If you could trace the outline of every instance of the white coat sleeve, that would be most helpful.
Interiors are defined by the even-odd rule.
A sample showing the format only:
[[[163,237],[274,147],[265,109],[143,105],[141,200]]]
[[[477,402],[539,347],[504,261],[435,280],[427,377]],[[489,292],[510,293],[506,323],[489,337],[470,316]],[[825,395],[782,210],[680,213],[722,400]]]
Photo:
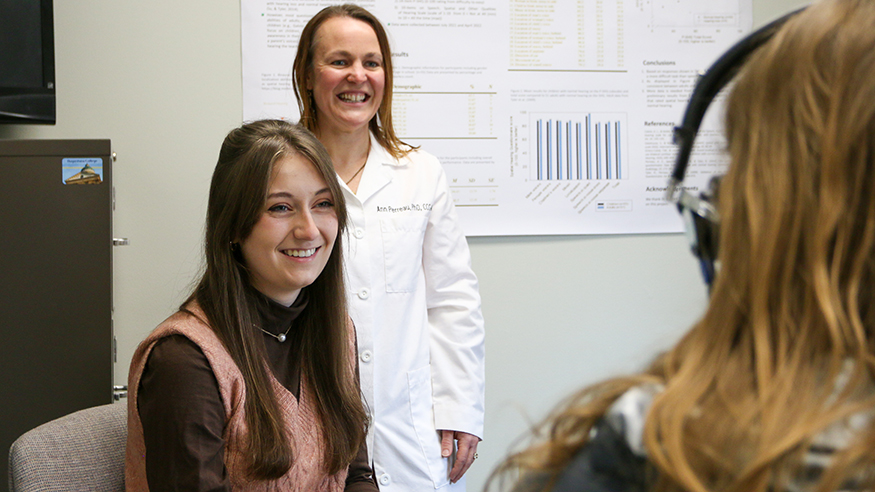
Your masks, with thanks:
[[[485,334],[477,279],[471,267],[471,259],[467,242],[459,223],[443,169],[439,172],[431,211],[424,238],[423,255],[430,340],[431,369],[435,422],[435,428],[467,432],[483,439],[483,431],[485,390]]]

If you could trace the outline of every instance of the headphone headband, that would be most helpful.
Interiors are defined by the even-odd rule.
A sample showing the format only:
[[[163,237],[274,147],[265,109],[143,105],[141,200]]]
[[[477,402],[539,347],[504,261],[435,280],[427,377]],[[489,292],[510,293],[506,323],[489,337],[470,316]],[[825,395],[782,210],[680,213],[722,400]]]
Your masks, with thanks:
[[[770,39],[785,22],[803,10],[802,8],[785,15],[748,35],[734,45],[716,60],[698,80],[685,110],[681,125],[674,128],[673,134],[674,142],[678,147],[678,152],[669,184],[669,201],[675,201],[675,191],[683,180],[693,148],[694,141],[709,106],[717,95],[735,76],[752,53]]]
[[[685,221],[686,230],[692,251],[699,260],[706,284],[712,285],[716,272],[715,264],[717,255],[719,216],[713,202],[717,197],[719,177],[712,178],[707,190],[698,196],[690,194],[681,186],[691,157],[695,139],[708,108],[716,96],[735,76],[753,52],[764,44],[792,17],[801,12],[802,8],[780,17],[742,39],[717,59],[698,80],[683,115],[681,125],[674,128],[673,135],[674,143],[679,147],[674,168],[668,183],[666,199],[676,204]]]

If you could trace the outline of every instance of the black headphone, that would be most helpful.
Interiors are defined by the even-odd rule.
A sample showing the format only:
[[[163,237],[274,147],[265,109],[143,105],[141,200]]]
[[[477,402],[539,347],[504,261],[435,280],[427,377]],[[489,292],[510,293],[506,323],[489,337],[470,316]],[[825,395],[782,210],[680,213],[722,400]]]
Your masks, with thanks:
[[[708,107],[720,91],[734,78],[751,54],[771,38],[786,21],[803,10],[802,8],[777,19],[747,36],[730,48],[698,79],[684,114],[681,125],[674,128],[673,138],[678,150],[674,168],[667,189],[667,200],[675,203],[685,222],[686,232],[693,253],[699,260],[705,282],[710,287],[715,279],[719,224],[719,216],[715,205],[719,186],[720,176],[713,177],[705,191],[698,196],[688,193],[682,184],[692,151],[695,139]]]

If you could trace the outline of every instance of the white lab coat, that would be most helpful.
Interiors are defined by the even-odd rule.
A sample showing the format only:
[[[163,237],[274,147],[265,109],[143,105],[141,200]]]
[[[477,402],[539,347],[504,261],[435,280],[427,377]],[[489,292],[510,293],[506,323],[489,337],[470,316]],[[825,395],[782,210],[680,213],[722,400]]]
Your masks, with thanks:
[[[453,485],[447,480],[451,460],[441,458],[438,429],[459,430],[482,438],[484,413],[484,329],[477,280],[470,266],[470,255],[464,235],[460,228],[443,169],[435,157],[417,150],[400,160],[391,156],[372,136],[370,153],[355,195],[342,183],[349,215],[348,233],[343,237],[350,314],[356,326],[362,391],[373,421],[367,442],[377,481],[382,492],[464,491],[464,479]]]

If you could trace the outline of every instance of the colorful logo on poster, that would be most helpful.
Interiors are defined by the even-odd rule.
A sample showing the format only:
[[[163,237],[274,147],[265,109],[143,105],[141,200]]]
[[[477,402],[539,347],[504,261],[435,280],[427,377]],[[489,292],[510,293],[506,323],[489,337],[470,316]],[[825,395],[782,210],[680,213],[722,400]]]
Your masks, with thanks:
[[[62,161],[62,179],[65,184],[100,184],[103,180],[103,160],[100,158],[64,158]]]

